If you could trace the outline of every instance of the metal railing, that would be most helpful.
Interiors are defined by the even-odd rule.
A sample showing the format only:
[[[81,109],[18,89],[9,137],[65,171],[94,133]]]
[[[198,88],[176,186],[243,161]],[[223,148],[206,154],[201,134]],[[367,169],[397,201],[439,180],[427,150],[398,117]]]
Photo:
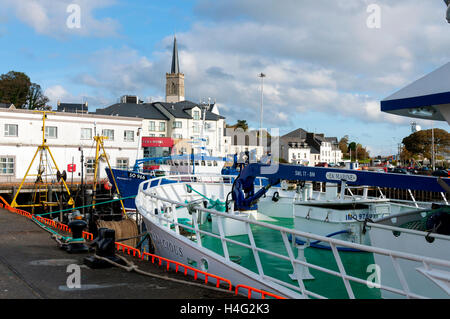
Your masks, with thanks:
[[[155,191],[158,186],[165,186],[163,180],[168,179],[181,183],[203,183],[232,184],[235,177],[229,176],[214,176],[208,177],[202,176],[181,175],[177,176],[166,176],[141,183],[136,201],[138,209],[145,205],[145,211],[139,211],[143,216],[150,220],[156,221],[161,226],[165,227],[168,232],[175,232],[176,236],[180,236],[180,227],[196,234],[196,240],[191,243],[206,249],[202,243],[202,235],[209,236],[220,240],[223,250],[223,257],[227,263],[232,261],[228,252],[227,244],[237,245],[252,250],[257,269],[255,276],[265,283],[272,282],[301,293],[302,297],[327,298],[306,288],[300,275],[297,271],[297,265],[308,267],[339,278],[343,281],[348,297],[354,300],[355,294],[350,282],[367,285],[369,281],[354,276],[348,275],[344,264],[338,252],[337,247],[345,247],[365,252],[387,256],[391,259],[397,276],[402,283],[401,289],[385,285],[378,284],[376,288],[411,298],[428,298],[428,297],[411,292],[405,283],[404,276],[399,260],[406,260],[421,263],[428,269],[435,267],[443,267],[450,272],[450,261],[427,257],[359,244],[278,226],[234,215],[196,206],[192,214],[192,227],[178,222],[176,207],[188,207],[188,204],[157,195]],[[293,240],[296,236],[305,238],[309,241],[320,241],[329,244],[335,261],[338,267],[338,271],[333,270],[296,258],[291,244],[288,238],[289,234]],[[243,243],[225,236],[223,227],[219,221],[218,225],[219,235],[199,228],[197,216],[201,212],[210,214],[220,218],[228,218],[245,223],[248,237],[250,244]],[[260,253],[266,254],[290,262],[294,276],[298,282],[297,286],[264,274]],[[253,233],[250,225],[260,226],[278,232],[281,236],[288,256],[256,246]],[[172,216],[168,218],[161,214],[155,214],[155,209],[160,212],[169,208]],[[256,184],[263,184],[260,179]],[[167,191],[161,191],[167,196]]]

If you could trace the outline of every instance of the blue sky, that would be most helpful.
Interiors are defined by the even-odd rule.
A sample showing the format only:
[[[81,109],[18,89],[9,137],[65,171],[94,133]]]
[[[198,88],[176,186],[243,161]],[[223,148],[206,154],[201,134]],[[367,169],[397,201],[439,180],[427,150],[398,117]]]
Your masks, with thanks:
[[[345,135],[369,148],[371,155],[385,155],[396,152],[396,145],[410,133],[410,119],[381,113],[379,101],[449,61],[450,43],[450,27],[445,20],[444,3],[415,0],[338,0],[334,1],[278,0],[189,0],[166,1],[154,0],[129,2],[121,0],[3,0],[0,15],[0,39],[5,49],[0,51],[0,74],[12,70],[24,72],[35,82],[39,83],[54,107],[58,99],[65,102],[88,101],[90,108],[104,107],[116,102],[121,95],[135,94],[145,101],[164,100],[165,72],[169,72],[173,35],[177,34],[181,71],[185,73],[186,98],[195,102],[210,97],[216,100],[228,123],[245,118],[253,128],[259,127],[260,81],[256,74],[263,72],[267,75],[264,81],[264,127],[279,128],[282,135],[299,127],[339,138]],[[367,6],[374,3],[380,6],[381,28],[367,28]],[[68,29],[66,21],[70,14],[66,10],[69,4],[79,4],[81,29]],[[433,126],[448,130],[448,123],[434,122]],[[425,130],[433,125],[428,121],[418,121]]]

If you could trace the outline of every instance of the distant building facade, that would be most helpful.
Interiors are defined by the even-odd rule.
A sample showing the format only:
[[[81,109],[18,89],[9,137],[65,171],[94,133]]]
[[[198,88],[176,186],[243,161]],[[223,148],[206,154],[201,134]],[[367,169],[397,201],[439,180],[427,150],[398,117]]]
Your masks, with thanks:
[[[314,166],[320,163],[337,163],[342,161],[342,153],[339,147],[338,142],[336,137],[325,137],[324,134],[318,134],[306,131],[300,128],[280,137],[279,143],[280,147],[280,157],[287,162],[290,163],[300,164],[310,166]]]
[[[126,167],[133,163],[137,156],[138,142],[137,134],[142,125],[142,118],[133,118],[87,114],[81,115],[69,112],[57,112],[47,114],[45,133],[46,142],[49,147],[61,173],[68,170],[68,164],[75,163],[76,169],[73,176],[74,180],[80,180],[79,174],[82,168],[86,180],[92,179],[94,174],[93,167],[95,156],[95,144],[92,136],[101,135],[109,137],[104,144],[111,166]],[[0,108],[0,125],[2,129],[0,143],[0,182],[19,182],[24,176],[38,147],[42,143],[42,114],[29,110]],[[39,163],[39,156],[34,162],[30,170],[30,180],[35,179]],[[105,168],[107,165],[105,161],[100,161],[99,178],[106,178]],[[86,167],[81,167],[81,154],[80,147],[82,148]],[[50,163],[50,157],[45,160]]]

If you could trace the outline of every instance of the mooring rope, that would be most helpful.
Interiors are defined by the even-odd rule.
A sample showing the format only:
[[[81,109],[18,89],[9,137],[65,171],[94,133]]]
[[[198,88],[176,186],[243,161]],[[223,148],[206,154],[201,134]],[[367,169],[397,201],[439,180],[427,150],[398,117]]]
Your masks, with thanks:
[[[117,199],[110,200],[108,201],[100,202],[93,204],[87,205],[71,208],[45,213],[39,214],[35,214],[38,216],[42,216],[46,215],[59,213],[63,212],[76,210],[78,209],[101,205],[122,200],[133,198],[134,198],[138,195],[134,195],[130,196]]]

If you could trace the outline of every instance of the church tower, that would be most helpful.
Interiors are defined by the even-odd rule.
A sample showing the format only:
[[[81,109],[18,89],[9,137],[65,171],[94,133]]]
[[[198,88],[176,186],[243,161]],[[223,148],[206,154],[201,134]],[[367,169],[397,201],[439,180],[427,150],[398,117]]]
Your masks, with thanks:
[[[176,37],[174,37],[173,53],[172,58],[171,73],[166,73],[166,102],[172,102],[174,103],[185,100],[184,75],[183,73],[180,73],[179,65],[178,52],[177,46]]]

